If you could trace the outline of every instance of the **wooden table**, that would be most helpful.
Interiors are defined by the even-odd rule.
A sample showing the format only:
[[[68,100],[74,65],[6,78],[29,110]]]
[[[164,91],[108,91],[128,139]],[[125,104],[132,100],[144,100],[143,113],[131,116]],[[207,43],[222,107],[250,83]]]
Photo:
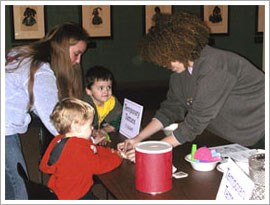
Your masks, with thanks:
[[[135,164],[127,160],[123,160],[122,164],[116,169],[111,172],[97,176],[98,179],[115,199],[124,200],[214,200],[216,196],[222,177],[222,173],[216,170],[208,172],[201,172],[194,170],[188,162],[183,158],[190,153],[192,143],[184,143],[186,144],[173,148],[173,165],[177,168],[177,172],[181,170],[189,174],[187,178],[177,179],[173,178],[172,187],[170,191],[164,193],[153,195],[136,190],[135,183]],[[228,142],[210,133],[205,131],[202,135],[197,137],[197,138],[193,143],[196,143],[198,147],[205,146],[209,147],[214,146],[229,144]],[[115,136],[112,136],[113,141],[111,145],[114,148],[118,142],[122,141],[126,138],[120,134],[116,134]],[[155,136],[152,139],[160,138],[162,134]]]

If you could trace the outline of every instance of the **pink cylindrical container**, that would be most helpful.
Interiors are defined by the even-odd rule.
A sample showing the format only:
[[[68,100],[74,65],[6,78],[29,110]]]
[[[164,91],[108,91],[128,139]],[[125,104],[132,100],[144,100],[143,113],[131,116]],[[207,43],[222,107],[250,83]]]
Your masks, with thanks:
[[[160,141],[148,141],[144,142],[138,143],[135,149],[136,163],[135,168],[136,166],[136,189],[142,192],[154,194],[161,193],[168,191],[172,188],[172,146],[168,143]]]

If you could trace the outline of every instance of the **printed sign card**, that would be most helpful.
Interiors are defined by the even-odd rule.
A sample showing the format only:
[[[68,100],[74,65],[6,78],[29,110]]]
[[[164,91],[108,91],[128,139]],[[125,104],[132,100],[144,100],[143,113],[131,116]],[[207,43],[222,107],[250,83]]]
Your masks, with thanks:
[[[229,158],[228,161],[227,170],[224,170],[223,178],[222,178],[221,182],[216,198],[216,200],[249,200],[252,194],[253,188],[254,188],[254,184],[252,180],[243,172],[233,160]]]
[[[132,138],[136,136],[139,132],[141,124],[142,115],[143,111],[143,106],[140,105],[127,99],[124,99],[124,102],[122,115],[120,127],[119,132],[128,138]]]

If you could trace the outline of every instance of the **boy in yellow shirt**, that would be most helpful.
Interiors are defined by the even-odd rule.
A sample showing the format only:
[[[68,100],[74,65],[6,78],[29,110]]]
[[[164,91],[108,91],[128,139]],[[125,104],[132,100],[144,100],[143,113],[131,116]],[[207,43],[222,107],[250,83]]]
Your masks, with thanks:
[[[103,140],[102,144],[106,144],[106,141],[109,141],[108,133],[117,131],[119,130],[122,112],[122,105],[115,96],[114,97],[112,91],[114,83],[114,76],[110,70],[102,66],[94,66],[89,69],[86,74],[85,78],[85,82],[86,86],[85,87],[86,95],[84,99],[88,103],[93,106],[96,112],[93,123],[94,129],[94,134],[98,139],[102,136],[107,136],[106,140]]]

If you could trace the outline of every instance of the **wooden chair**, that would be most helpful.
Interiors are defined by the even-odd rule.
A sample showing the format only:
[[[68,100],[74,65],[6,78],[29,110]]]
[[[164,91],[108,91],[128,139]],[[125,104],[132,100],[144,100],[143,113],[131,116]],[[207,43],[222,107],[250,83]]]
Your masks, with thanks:
[[[34,182],[29,179],[24,169],[20,163],[18,163],[17,166],[17,171],[24,181],[27,191],[29,200],[57,200],[57,196],[46,186],[45,185]]]

